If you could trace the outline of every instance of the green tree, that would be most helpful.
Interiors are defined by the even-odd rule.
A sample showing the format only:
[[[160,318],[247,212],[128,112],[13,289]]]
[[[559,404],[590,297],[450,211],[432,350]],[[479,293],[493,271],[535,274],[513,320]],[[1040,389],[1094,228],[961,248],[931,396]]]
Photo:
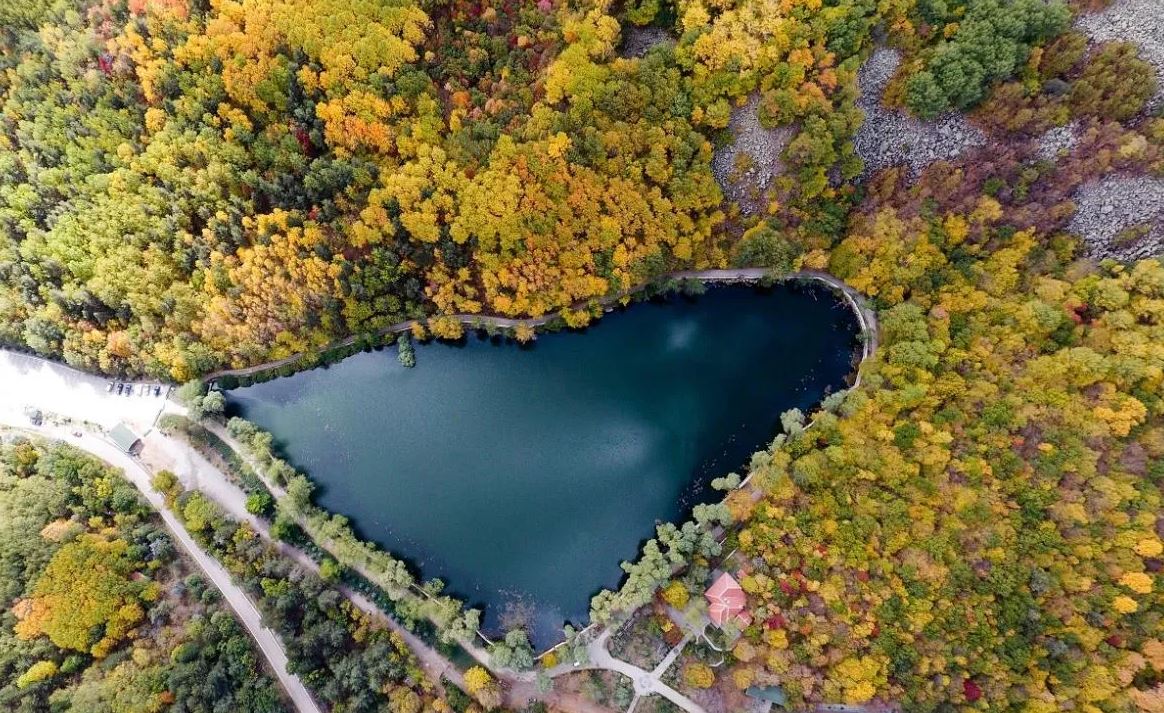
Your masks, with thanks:
[[[966,0],[963,14],[952,37],[940,41],[923,55],[923,70],[908,79],[906,91],[906,103],[913,112],[924,118],[931,118],[951,108],[965,110],[979,103],[993,83],[1014,75],[1027,60],[1031,47],[1054,37],[1068,27],[1071,12],[1061,0]],[[928,7],[932,13],[939,5],[932,3]]]
[[[1129,119],[1140,113],[1157,88],[1157,79],[1155,69],[1139,57],[1137,47],[1130,43],[1112,43],[1103,46],[1086,64],[1079,78],[1072,84],[1070,98],[1072,109],[1080,114],[1121,121]]]
[[[58,647],[90,653],[99,658],[105,656],[142,619],[144,612],[139,599],[143,587],[130,578],[137,565],[130,555],[128,543],[121,539],[107,540],[95,535],[89,535],[60,547],[32,589],[31,595],[18,609],[17,634],[26,640],[44,634]]]

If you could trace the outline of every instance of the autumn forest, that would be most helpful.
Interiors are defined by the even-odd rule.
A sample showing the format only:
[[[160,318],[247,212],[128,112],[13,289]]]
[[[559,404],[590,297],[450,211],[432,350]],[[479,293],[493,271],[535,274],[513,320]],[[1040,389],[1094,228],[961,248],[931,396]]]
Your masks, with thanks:
[[[1164,98],[1158,40],[1105,36],[1094,27],[1164,26],[1139,0],[3,0],[0,4],[0,343],[92,372],[184,383],[212,373],[320,351],[342,339],[396,345],[387,326],[416,319],[409,339],[461,338],[460,314],[554,318],[554,326],[581,327],[676,271],[739,267],[828,272],[860,293],[878,316],[877,350],[861,365],[861,385],[783,422],[783,431],[730,481],[726,499],[681,528],[661,526],[618,590],[594,598],[590,619],[612,627],[648,611],[646,629],[667,636],[671,610],[701,599],[712,569],[731,566],[748,598],[751,619],[723,649],[685,648],[674,685],[710,711],[744,710],[749,690],[777,685],[794,711],[832,702],[914,711],[1164,712]],[[89,464],[58,448],[17,441],[0,446],[0,534],[13,516],[40,534],[32,544],[0,543],[0,591],[6,611],[0,621],[0,697],[39,712],[64,699],[84,710],[147,710],[76,703],[110,697],[118,679],[131,680],[162,709],[199,698],[199,671],[218,668],[238,710],[277,710],[281,700],[234,625],[194,581],[170,604],[156,602],[158,585],[187,575],[146,511]],[[281,612],[300,667],[318,682],[330,710],[478,710],[501,705],[497,692],[451,704],[425,683],[405,645],[346,608],[326,611],[311,602],[339,598],[318,579],[270,584],[289,570],[243,526],[209,519],[195,531]],[[83,576],[77,586],[102,589],[101,638],[54,614],[62,586],[91,561],[107,562],[107,583]],[[192,654],[161,656],[146,642],[143,626]],[[262,463],[292,470],[261,436]],[[327,685],[333,656],[352,674]],[[200,495],[170,492],[182,508]]]

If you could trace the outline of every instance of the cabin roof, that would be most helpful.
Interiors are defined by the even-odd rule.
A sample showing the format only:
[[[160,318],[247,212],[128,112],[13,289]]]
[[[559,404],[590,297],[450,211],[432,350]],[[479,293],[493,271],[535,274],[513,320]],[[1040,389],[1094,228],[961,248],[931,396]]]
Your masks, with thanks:
[[[709,604],[708,614],[713,623],[718,627],[722,628],[725,623],[734,619],[742,626],[746,626],[752,620],[745,610],[746,604],[746,595],[736,580],[726,572],[721,574],[705,592],[705,597]]]

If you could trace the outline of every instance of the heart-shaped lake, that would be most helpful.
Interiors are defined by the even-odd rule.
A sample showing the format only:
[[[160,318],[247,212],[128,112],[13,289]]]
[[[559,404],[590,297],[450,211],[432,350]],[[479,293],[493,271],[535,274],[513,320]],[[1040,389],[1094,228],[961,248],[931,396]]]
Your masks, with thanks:
[[[840,389],[852,369],[858,326],[844,301],[822,288],[721,286],[696,299],[681,298],[636,304],[580,333],[543,334],[529,349],[471,337],[462,345],[436,343],[418,347],[416,368],[402,368],[393,350],[359,354],[335,365],[229,392],[232,409],[274,434],[286,457],[321,486],[316,499],[324,508],[349,516],[359,533],[415,564],[426,578],[442,577],[453,593],[485,608],[485,631],[495,628],[507,603],[521,602],[534,613],[532,637],[538,645],[554,641],[564,621],[586,622],[589,599],[599,589],[620,584],[619,561],[632,558],[659,521],[679,521],[696,503],[717,498],[708,481],[741,466],[779,431],[779,414],[788,408],[810,409],[827,391]]]

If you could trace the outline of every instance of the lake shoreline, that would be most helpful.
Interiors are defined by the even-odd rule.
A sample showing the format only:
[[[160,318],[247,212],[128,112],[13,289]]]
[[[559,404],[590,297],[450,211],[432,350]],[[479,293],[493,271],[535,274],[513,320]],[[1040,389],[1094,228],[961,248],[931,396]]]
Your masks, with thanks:
[[[681,291],[682,282],[691,280],[710,285],[748,284],[770,286],[793,282],[821,284],[847,304],[859,329],[857,336],[860,343],[853,352],[853,361],[850,376],[853,380],[845,389],[851,389],[860,384],[860,368],[877,347],[877,316],[867,305],[861,295],[838,278],[827,273],[808,271],[775,276],[769,271],[756,268],[737,270],[715,270],[673,273],[669,276],[673,289],[645,294],[658,284],[645,286],[634,293],[641,299],[656,295],[674,294]],[[76,374],[99,379],[114,378],[92,373],[42,356],[13,351],[13,353],[67,370]],[[465,315],[467,326],[480,329],[487,319],[477,315]],[[615,308],[617,300],[612,298],[608,312]],[[269,369],[269,366],[260,365],[247,370]],[[540,320],[546,323],[557,316],[553,315]],[[633,302],[618,311],[625,311],[633,307]],[[591,327],[603,324],[607,320],[598,320]],[[356,354],[369,349],[359,349],[352,353]],[[746,480],[740,487],[749,485]]]
[[[586,473],[610,474],[621,467],[626,478],[598,486],[600,490],[634,492],[639,477],[646,472],[658,482],[671,479],[672,494],[660,497],[657,492],[644,522],[681,522],[689,518],[695,504],[716,502],[721,497],[708,488],[710,480],[744,466],[752,453],[764,447],[779,430],[779,412],[790,408],[811,409],[827,394],[852,388],[861,360],[872,345],[860,336],[865,322],[854,313],[854,303],[824,281],[803,276],[800,280],[757,285],[755,279],[735,280],[732,285],[718,275],[706,282],[723,283],[703,294],[696,291],[689,300],[680,292],[668,292],[669,299],[645,301],[629,305],[590,326],[583,335],[578,329],[550,334],[532,350],[520,350],[497,339],[490,340],[479,334],[463,343],[433,342],[423,345],[422,365],[416,369],[401,368],[393,354],[356,354],[338,364],[254,384],[253,389],[241,388],[228,390],[232,410],[275,436],[280,455],[319,486],[317,503],[329,512],[345,515],[361,540],[369,541],[405,562],[421,577],[438,576],[451,585],[450,592],[470,606],[483,605],[487,615],[481,630],[496,632],[494,616],[502,606],[496,593],[507,589],[504,585],[522,585],[518,575],[490,584],[483,581],[465,564],[451,566],[460,570],[451,572],[444,555],[460,546],[451,543],[422,545],[398,531],[414,516],[412,507],[404,507],[401,512],[391,512],[396,502],[419,503],[434,492],[449,493],[460,491],[460,481],[440,482],[441,473],[449,473],[479,461],[481,452],[488,450],[496,439],[507,439],[503,454],[522,452],[529,435],[553,420],[555,408],[584,409],[585,396],[601,391],[600,384],[588,383],[586,388],[562,392],[556,387],[546,392],[545,361],[555,361],[554,377],[548,379],[556,385],[581,383],[592,370],[602,371],[601,363],[616,371],[637,368],[638,378],[631,378],[618,389],[607,389],[607,393],[629,394],[640,388],[654,389],[651,397],[618,404],[618,408],[588,412],[594,427],[580,430],[602,432],[607,439],[614,437],[606,426],[617,423],[617,439],[559,448],[560,452],[588,453],[593,462],[575,476],[576,483],[593,480]],[[410,458],[411,444],[443,434],[448,427],[461,428],[464,423],[484,423],[493,419],[499,429],[466,453],[450,458],[457,463],[436,464],[443,453],[475,437],[475,429],[450,438],[451,445],[438,438],[427,446],[417,449],[423,453],[404,465],[399,460]],[[635,439],[669,422],[665,430],[682,440],[663,447],[663,452],[646,459],[652,467],[659,466],[660,473],[606,460],[627,449],[634,453],[645,441]],[[621,546],[614,544],[608,556],[592,563],[595,568],[637,555],[644,541],[653,536],[653,527],[633,528],[633,542],[630,529],[622,527]],[[525,458],[539,458],[546,453],[526,453],[510,462],[493,453],[485,471],[502,471],[509,474],[485,493],[501,492],[515,480],[520,480]],[[381,431],[364,433],[366,415],[391,404],[386,413],[409,413],[408,421],[424,421],[409,432],[399,424],[379,427]],[[482,516],[483,499],[468,498],[467,511],[439,512],[444,503],[437,502],[417,519],[454,522]],[[703,400],[685,401],[682,397],[644,420],[642,408],[695,388],[687,378],[675,374],[696,376],[695,381],[717,381],[714,387],[700,386]],[[585,602],[598,590],[620,587],[622,577],[589,581],[567,588],[576,594],[568,599],[536,596],[541,602],[569,602],[579,592],[586,592]],[[594,348],[621,334],[621,345],[642,344],[615,353],[623,355],[604,362],[593,354],[583,359],[573,351]],[[491,398],[473,389],[499,390],[504,393],[523,392],[522,399],[493,403],[489,409],[466,404]],[[690,423],[672,423],[677,414],[725,425],[721,434],[710,438],[711,431],[687,429]],[[552,628],[556,633],[559,621],[573,621],[584,626],[588,619],[584,608],[572,605],[561,609]],[[522,417],[513,415],[521,404],[539,409],[548,404],[559,404],[524,426],[514,426]],[[693,361],[677,371],[670,350],[681,344],[697,353]],[[670,383],[684,387],[679,392],[658,384],[643,388],[639,382],[662,379],[652,374],[669,368]],[[681,448],[703,448],[698,458],[680,463],[667,463]],[[413,481],[424,470],[423,482],[405,486],[431,493],[425,497],[418,492],[403,493],[400,481],[389,487],[384,479]],[[562,496],[546,503],[544,510],[566,500],[581,508],[589,496]],[[456,414],[430,413],[431,404],[460,402]],[[535,507],[532,512],[515,512],[507,522],[526,522],[544,509]],[[801,352],[817,353],[827,341],[828,360],[819,362]],[[577,373],[561,370],[563,363],[577,361],[588,366]],[[690,330],[692,318],[702,315],[703,330]],[[555,472],[564,466],[543,463],[541,472]],[[539,649],[557,640],[538,637]],[[665,351],[644,350],[646,344],[659,344]],[[471,368],[455,368],[466,359],[477,364]],[[532,593],[533,588],[514,586],[512,591]],[[567,512],[553,522],[568,521],[573,513]],[[840,342],[834,329],[842,329],[847,336]],[[367,503],[380,499],[383,505],[373,508]],[[481,411],[476,416],[467,415],[466,408]],[[633,512],[618,522],[632,522]],[[527,561],[531,558],[513,556],[513,561]],[[522,375],[528,370],[534,379],[530,381]],[[785,386],[770,386],[781,378]],[[486,369],[489,362],[505,361]],[[450,541],[462,543],[467,535]],[[581,553],[569,561],[585,559]],[[827,323],[837,325],[821,332]],[[503,529],[499,523],[488,532]],[[472,394],[468,401],[457,395]],[[542,532],[556,529],[547,524]],[[573,353],[564,360],[563,351]],[[245,403],[242,412],[234,408]],[[715,317],[704,313],[711,308]],[[722,328],[727,332],[707,331]],[[488,549],[479,556],[488,557]],[[370,448],[360,444],[377,444]]]
[[[859,381],[859,367],[876,349],[879,329],[876,314],[859,292],[839,278],[825,271],[807,270],[778,274],[766,268],[739,268],[678,271],[665,274],[653,281],[599,300],[597,304],[607,311],[624,298],[666,291],[669,282],[679,289],[685,281],[695,281],[705,285],[734,284],[780,283],[806,281],[823,283],[831,290],[842,295],[857,319],[863,344],[861,359],[855,366]],[[415,325],[422,325],[430,318],[405,320],[368,334],[350,336],[314,350],[251,366],[213,371],[200,378],[207,383],[225,382],[220,388],[228,389],[333,364],[362,351],[390,346],[392,341],[386,339],[412,330]],[[537,317],[513,318],[484,314],[433,315],[454,320],[467,329],[498,329],[512,331],[521,326],[537,330],[561,321],[560,314],[554,313]],[[324,360],[331,353],[349,349],[334,359]],[[281,372],[267,378],[268,372]]]
[[[765,268],[741,268],[674,272],[665,274],[656,280],[599,301],[607,310],[622,298],[638,296],[653,287],[661,290],[669,282],[697,281],[707,284],[759,284],[769,280],[773,284],[798,281],[816,281],[843,295],[858,320],[865,345],[855,370],[876,351],[879,340],[879,325],[876,311],[868,305],[865,296],[836,276],[821,270],[802,270],[791,273],[779,274]],[[402,321],[371,333],[346,337],[309,352],[305,352],[251,366],[211,371],[195,378],[208,384],[232,377],[252,377],[267,371],[282,369],[304,359],[321,358],[313,363],[305,363],[299,368],[276,376],[284,376],[331,364],[362,351],[390,346],[388,342],[367,342],[371,340],[397,335],[427,320],[413,319]],[[147,378],[143,375],[127,376],[82,368],[69,363],[62,358],[40,354],[23,344],[0,342],[0,350],[68,369],[82,375],[127,383],[154,383],[177,384],[167,379]],[[480,314],[446,315],[470,329],[498,328],[511,330],[519,325],[538,327],[560,319],[560,315],[552,314],[534,318],[511,318]],[[367,343],[333,361],[323,361],[321,357],[332,351],[358,345],[362,340]],[[244,384],[240,383],[221,388],[233,388]]]

